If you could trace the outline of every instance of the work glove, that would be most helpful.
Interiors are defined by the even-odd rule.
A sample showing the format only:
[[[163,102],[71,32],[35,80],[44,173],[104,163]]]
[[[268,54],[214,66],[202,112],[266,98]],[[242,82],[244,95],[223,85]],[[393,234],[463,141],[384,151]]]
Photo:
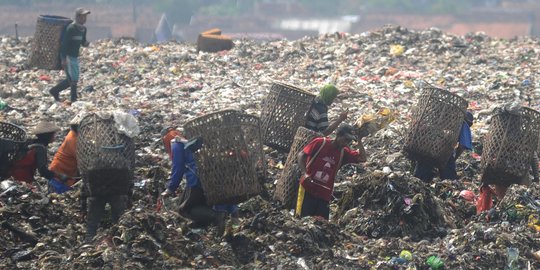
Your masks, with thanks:
[[[67,192],[67,191],[71,190],[71,187],[68,186],[58,180],[54,178],[52,178],[48,180],[49,188],[49,192],[54,192],[60,194]]]
[[[58,176],[58,180],[62,183],[64,183],[68,181],[69,179],[69,177],[68,176],[63,174],[59,174]]]
[[[167,189],[161,193],[161,196],[165,198],[166,197],[170,196],[174,193],[168,189]]]

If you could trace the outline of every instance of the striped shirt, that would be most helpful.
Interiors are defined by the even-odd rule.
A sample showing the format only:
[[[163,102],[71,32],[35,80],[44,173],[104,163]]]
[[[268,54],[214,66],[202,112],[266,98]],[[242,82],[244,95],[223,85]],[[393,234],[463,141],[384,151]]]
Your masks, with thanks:
[[[311,130],[318,132],[322,132],[327,129],[329,125],[328,118],[328,106],[321,101],[317,96],[314,100],[310,110],[308,113],[305,127]]]

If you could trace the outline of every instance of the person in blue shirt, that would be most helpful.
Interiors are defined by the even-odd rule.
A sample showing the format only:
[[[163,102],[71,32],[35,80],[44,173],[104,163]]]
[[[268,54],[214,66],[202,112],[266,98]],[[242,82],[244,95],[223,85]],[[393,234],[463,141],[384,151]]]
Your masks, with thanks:
[[[198,137],[188,141],[182,136],[181,132],[173,128],[168,128],[162,132],[162,139],[166,149],[172,161],[172,169],[171,176],[166,189],[161,195],[165,197],[175,193],[179,186],[184,175],[186,179],[186,187],[182,195],[180,209],[180,214],[193,220],[196,226],[205,226],[213,223],[218,226],[218,234],[223,234],[225,227],[224,219],[226,214],[229,213],[233,216],[237,215],[239,208],[235,205],[221,205],[209,206],[206,202],[203,189],[197,173],[197,166],[193,155],[202,145],[202,138]]]
[[[439,175],[440,179],[446,179],[457,180],[458,178],[456,170],[456,161],[462,153],[466,150],[472,150],[472,135],[470,127],[473,125],[474,118],[471,112],[467,111],[461,128],[457,146],[454,150],[453,154],[449,159],[445,167],[439,169]],[[415,168],[414,176],[426,182],[431,182],[435,175],[434,168],[432,164],[428,164],[424,162],[418,161]]]

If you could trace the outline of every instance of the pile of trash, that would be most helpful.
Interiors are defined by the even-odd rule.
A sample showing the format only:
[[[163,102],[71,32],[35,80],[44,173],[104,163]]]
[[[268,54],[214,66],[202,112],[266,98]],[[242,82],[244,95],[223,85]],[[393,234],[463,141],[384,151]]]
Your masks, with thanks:
[[[76,249],[83,240],[86,229],[78,209],[79,205],[77,198],[78,194],[72,193],[62,196],[51,194],[47,195],[46,188],[42,189],[39,182],[31,190],[27,185],[9,180],[5,180],[0,183],[0,221],[2,232],[0,239],[0,253],[2,257],[0,261],[1,268],[12,269],[51,269],[57,263],[65,259],[67,251]]]
[[[169,42],[153,45],[141,44],[129,39],[98,40],[81,52],[80,99],[70,106],[53,101],[47,90],[65,76],[61,71],[38,70],[28,66],[30,38],[0,37],[0,120],[14,122],[29,131],[41,119],[52,120],[65,129],[49,147],[51,157],[66,134],[69,121],[80,111],[121,110],[138,118],[141,134],[133,139],[136,145],[135,191],[133,205],[115,226],[107,218],[93,243],[84,243],[85,223],[79,208],[78,188],[63,195],[46,194],[46,179],[39,178],[35,187],[4,181],[0,187],[0,268],[13,269],[164,269],[187,268],[256,269],[427,269],[499,269],[511,264],[514,269],[540,269],[540,187],[536,184],[526,187],[511,187],[504,200],[495,202],[493,210],[476,215],[475,201],[478,190],[483,136],[487,133],[489,116],[498,105],[515,101],[535,109],[540,109],[540,44],[533,38],[494,39],[480,33],[461,36],[448,35],[437,29],[413,31],[397,26],[388,26],[375,31],[354,35],[339,33],[304,38],[296,41],[278,40],[259,43],[249,40],[235,40],[231,50],[214,53],[197,52],[195,44]],[[159,195],[164,189],[171,166],[160,140],[160,129],[169,126],[181,126],[191,118],[230,107],[260,116],[261,102],[275,80],[301,86],[313,94],[325,83],[335,83],[341,92],[329,112],[329,119],[348,109],[350,124],[362,116],[387,109],[392,111],[392,119],[372,129],[377,132],[362,140],[369,156],[364,165],[347,165],[339,173],[329,222],[311,218],[297,219],[289,210],[278,207],[271,194],[285,162],[287,154],[265,149],[268,169],[266,186],[270,194],[264,198],[257,197],[240,204],[240,219],[224,237],[218,236],[215,227],[193,228],[190,222],[177,214],[175,200],[167,202],[158,210]],[[464,153],[457,162],[459,181],[441,181],[425,184],[411,176],[414,166],[401,152],[404,134],[414,105],[425,83],[441,86],[467,100],[476,120],[472,128],[475,151]],[[70,93],[63,91],[60,98],[66,99]]]
[[[399,237],[409,236],[412,240],[417,241],[426,238],[444,237],[446,232],[444,221],[438,201],[434,196],[435,194],[420,179],[395,174],[387,175],[381,172],[369,174],[353,182],[342,195],[337,202],[338,208],[334,219],[348,230],[360,235],[365,235],[375,238],[379,238],[384,236]]]

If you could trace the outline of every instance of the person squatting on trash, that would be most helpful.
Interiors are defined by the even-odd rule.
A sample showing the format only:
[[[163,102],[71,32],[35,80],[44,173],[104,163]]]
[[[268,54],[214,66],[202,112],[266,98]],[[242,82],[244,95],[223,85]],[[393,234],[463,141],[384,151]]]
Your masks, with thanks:
[[[73,104],[73,102],[77,101],[77,85],[79,77],[79,60],[78,60],[80,48],[81,46],[88,47],[89,43],[86,38],[87,29],[84,25],[87,19],[87,15],[91,12],[81,8],[77,8],[75,12],[75,21],[68,25],[62,38],[60,50],[61,64],[63,69],[66,74],[66,78],[48,91],[56,101],[60,101],[59,95],[61,91],[71,87],[70,100]]]
[[[70,187],[77,182],[76,178],[80,175],[77,166],[77,152],[76,148],[77,142],[79,124],[82,119],[82,114],[78,113],[70,122],[70,129],[63,142],[56,152],[48,169],[55,173],[57,179],[62,180],[62,182],[58,182],[51,186],[55,192],[61,194],[71,189]]]
[[[532,158],[530,162],[530,168],[531,168],[530,172],[533,178],[533,183],[539,183],[540,177],[538,165],[539,160],[537,151],[535,151]],[[499,201],[503,199],[508,189],[512,183],[511,181],[504,182],[494,183],[494,187],[493,191]],[[529,174],[528,173],[521,179],[519,179],[518,184],[526,185],[530,184]],[[488,184],[483,183],[480,188],[481,189]]]
[[[187,141],[181,132],[173,128],[168,128],[162,131],[162,138],[166,151],[172,161],[172,168],[170,180],[167,189],[160,195],[167,197],[176,192],[184,175],[186,178],[186,187],[182,194],[180,209],[180,214],[194,221],[194,226],[206,226],[212,223],[218,227],[218,235],[223,235],[225,227],[225,216],[228,211],[234,218],[238,213],[238,207],[235,205],[216,205],[212,207],[208,205],[197,172],[197,166],[192,154],[202,147],[202,138],[198,137]]]
[[[461,128],[458,141],[453,153],[444,168],[439,168],[439,176],[441,180],[446,179],[457,180],[458,178],[456,170],[456,161],[462,153],[466,150],[472,150],[472,135],[470,127],[473,125],[474,118],[471,112],[467,111]],[[427,183],[431,182],[435,176],[434,169],[433,165],[424,161],[417,161],[414,173],[414,176],[418,178]]]
[[[331,124],[329,124],[328,115],[328,108],[333,102],[338,95],[339,91],[335,86],[331,84],[327,84],[321,88],[319,95],[314,99],[309,111],[307,115],[306,123],[305,127],[316,132],[321,132],[323,136],[327,136],[331,134],[348,116],[348,111],[341,113],[338,118]]]
[[[301,217],[308,216],[319,216],[329,220],[329,202],[331,201],[335,177],[339,169],[345,164],[365,162],[367,160],[365,151],[361,139],[369,134],[365,125],[357,129],[347,124],[342,124],[337,130],[335,139],[324,137],[314,138],[298,155],[298,164],[303,175],[300,180],[297,203],[296,215]],[[348,146],[353,140],[357,141],[358,150],[351,150]]]
[[[35,181],[34,176],[37,169],[41,176],[49,180],[49,184],[53,181],[58,181],[55,177],[55,173],[48,169],[48,160],[47,153],[49,144],[55,140],[55,134],[61,129],[52,122],[45,121],[41,121],[34,129],[32,133],[37,137],[31,140],[26,143],[22,151],[19,152],[15,162],[10,167],[8,170],[8,175],[18,181],[25,182],[31,185]]]

